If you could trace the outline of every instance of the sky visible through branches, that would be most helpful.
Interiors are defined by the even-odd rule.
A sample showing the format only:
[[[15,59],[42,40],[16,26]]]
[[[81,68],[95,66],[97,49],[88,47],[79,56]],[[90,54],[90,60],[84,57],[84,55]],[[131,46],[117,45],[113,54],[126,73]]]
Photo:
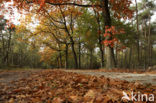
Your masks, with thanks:
[[[20,18],[24,18],[25,17],[24,14],[21,14],[19,12],[17,9],[18,8],[13,8],[13,15],[10,15],[9,12],[11,11],[8,11],[8,13],[5,13],[5,19],[11,19],[12,22],[16,25],[20,24],[20,20],[19,22]],[[11,0],[11,2],[6,3],[5,6],[6,8],[10,7],[8,6],[13,4],[13,0]],[[151,20],[152,22],[156,20],[156,12],[154,12],[154,15],[153,15]],[[38,25],[37,20],[35,25],[33,22],[33,24],[29,24],[34,27]],[[135,0],[132,0],[133,4],[135,3]],[[139,3],[141,0],[138,0]],[[24,13],[24,11],[22,12]],[[156,1],[155,2],[156,4]],[[1,12],[0,11],[0,13],[1,13]]]

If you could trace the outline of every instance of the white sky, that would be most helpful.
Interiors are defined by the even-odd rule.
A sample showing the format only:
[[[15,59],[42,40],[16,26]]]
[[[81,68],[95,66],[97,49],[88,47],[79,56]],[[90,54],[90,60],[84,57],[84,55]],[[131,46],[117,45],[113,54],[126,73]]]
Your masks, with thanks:
[[[156,9],[154,13],[154,14],[151,19],[152,22],[156,21]],[[135,0],[132,0],[132,3],[135,4]],[[137,2],[141,2],[141,0],[137,0]],[[156,4],[156,1],[153,2]]]
[[[12,11],[8,10],[10,9],[6,9],[9,11],[7,12],[5,12],[5,17],[4,15],[5,19],[6,19],[11,21],[12,23],[18,25],[16,24],[20,24],[19,20],[22,16],[23,17],[25,16],[19,13],[18,12],[17,8],[14,8],[11,6],[9,6],[13,4],[13,2],[8,2],[6,3],[5,4],[5,8],[9,8],[10,7],[12,8]],[[12,13],[14,15],[10,15],[11,11]],[[2,13],[1,11],[0,14]],[[14,0],[10,0],[12,1]]]

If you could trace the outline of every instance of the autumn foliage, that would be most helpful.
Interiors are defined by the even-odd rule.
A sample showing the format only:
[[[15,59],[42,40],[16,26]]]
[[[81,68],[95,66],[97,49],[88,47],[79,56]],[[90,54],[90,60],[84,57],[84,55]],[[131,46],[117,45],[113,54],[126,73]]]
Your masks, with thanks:
[[[37,3],[39,6],[38,12],[40,12],[42,10],[45,12],[44,6],[45,8],[49,6],[49,5],[56,6],[61,6],[61,8],[64,8],[65,4],[67,7],[68,5],[79,6],[81,7],[86,6],[94,8],[97,12],[101,11],[103,9],[100,9],[102,6],[99,1],[97,1],[93,3],[89,6],[85,4],[82,3],[85,1],[79,0],[73,0],[75,1],[71,0],[27,0],[29,1],[23,0],[24,1],[18,0],[14,0],[14,2],[13,6],[15,6],[20,9],[29,10],[30,10],[30,7],[33,6],[32,3],[36,5]],[[124,19],[128,19],[132,18],[133,14],[133,11],[129,9],[130,5],[132,2],[129,0],[109,0],[110,7],[113,12],[114,10],[113,14],[115,18],[119,19],[124,18]],[[109,46],[109,44],[112,48],[113,47],[115,42],[117,42],[117,38],[114,37],[114,35],[123,33],[124,31],[125,30],[120,31],[122,30],[116,30],[114,26],[110,27],[106,27],[105,30],[106,28],[105,32],[104,37],[108,36],[112,38],[111,40],[106,39],[106,40],[102,42],[107,46]],[[1,2],[3,1],[10,2],[10,0],[1,0]],[[0,7],[3,8],[4,6],[5,5],[1,5]],[[8,8],[11,10],[12,10],[12,8]],[[69,10],[68,10],[69,12],[71,11]]]
[[[119,40],[117,39],[116,35],[123,35],[125,33],[123,29],[116,29],[115,26],[111,26],[111,27],[106,26],[105,29],[104,37],[106,38],[103,42],[103,43],[105,46],[109,46],[113,48],[116,43],[118,45],[119,44]],[[107,38],[111,38],[112,39],[107,39]]]

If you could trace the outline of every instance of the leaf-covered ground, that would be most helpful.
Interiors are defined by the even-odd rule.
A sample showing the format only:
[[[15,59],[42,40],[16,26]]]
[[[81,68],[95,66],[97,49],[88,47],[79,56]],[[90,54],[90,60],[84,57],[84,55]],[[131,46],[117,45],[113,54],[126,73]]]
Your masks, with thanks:
[[[5,103],[5,102],[10,103],[118,103],[127,102],[129,101],[125,100],[122,100],[123,92],[123,91],[129,94],[129,96],[132,90],[136,93],[140,92],[141,93],[148,94],[152,94],[156,95],[156,86],[148,85],[142,85],[137,82],[135,82],[131,83],[126,81],[122,81],[118,79],[113,79],[107,78],[103,76],[98,77],[96,76],[83,75],[75,73],[67,72],[60,70],[43,70],[45,71],[41,71],[31,74],[29,77],[12,82],[10,86],[6,84],[0,83],[0,102]],[[131,101],[130,101],[128,102],[130,103],[135,103]],[[156,97],[155,100],[156,102]]]
[[[134,71],[122,70],[118,69],[118,71],[113,69],[114,70],[108,70],[102,69],[104,70],[64,70],[67,72],[71,72],[87,75],[98,76],[98,77],[103,75],[104,76],[110,78],[117,79],[117,78],[121,80],[125,80],[131,82],[137,82],[135,81],[142,83],[140,84],[150,85],[148,84],[155,85],[156,85],[156,71],[149,71],[151,72],[147,71],[143,72],[135,70],[137,71]]]

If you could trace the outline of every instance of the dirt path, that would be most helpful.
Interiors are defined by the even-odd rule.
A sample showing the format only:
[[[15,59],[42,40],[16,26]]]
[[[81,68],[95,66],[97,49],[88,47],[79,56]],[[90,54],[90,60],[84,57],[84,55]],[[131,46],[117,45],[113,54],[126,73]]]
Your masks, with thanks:
[[[126,80],[132,82],[138,81],[143,84],[147,84],[151,83],[152,85],[156,85],[156,74],[148,74],[142,73],[144,74],[130,73],[125,73],[111,72],[103,72],[99,71],[101,72],[89,70],[64,70],[67,72],[71,72],[83,74],[87,75],[98,76],[102,76],[112,78],[117,78],[122,80]]]
[[[24,79],[30,76],[34,73],[36,73],[42,71],[38,69],[35,69],[31,70],[3,70],[5,71],[1,70],[0,73],[0,84],[7,85],[7,86],[11,86],[13,84],[10,82],[17,81],[24,78]]]

